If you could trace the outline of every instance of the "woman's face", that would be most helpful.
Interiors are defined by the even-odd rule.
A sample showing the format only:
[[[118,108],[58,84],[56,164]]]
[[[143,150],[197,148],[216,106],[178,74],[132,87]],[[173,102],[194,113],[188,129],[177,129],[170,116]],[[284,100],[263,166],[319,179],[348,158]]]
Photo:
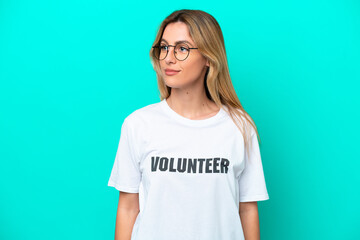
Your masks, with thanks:
[[[198,49],[190,49],[189,55],[184,61],[180,61],[174,57],[174,47],[168,47],[169,51],[165,59],[161,60],[160,61],[161,72],[167,86],[175,88],[189,87],[199,81],[202,81],[204,78],[206,70],[206,66],[209,66],[208,62],[205,57],[201,55]],[[167,25],[163,33],[162,38],[160,42],[165,44],[175,46],[175,42],[184,40],[188,41],[187,45],[191,48],[193,47],[197,47],[191,38],[189,34],[188,28],[186,24],[182,22],[175,22]],[[178,71],[175,75],[168,75],[165,70],[170,69]]]

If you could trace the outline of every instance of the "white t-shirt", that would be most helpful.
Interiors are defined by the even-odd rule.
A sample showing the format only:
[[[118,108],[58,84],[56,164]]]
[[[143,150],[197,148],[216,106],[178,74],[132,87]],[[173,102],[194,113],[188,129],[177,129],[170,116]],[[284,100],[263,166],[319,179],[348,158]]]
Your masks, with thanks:
[[[193,120],[184,117],[174,111],[165,100],[152,104],[136,110],[127,116],[122,124],[120,140],[108,185],[114,187],[118,190],[131,193],[139,193],[140,182],[143,186],[143,206],[140,204],[140,212],[136,219],[131,236],[131,240],[240,240],[244,239],[243,231],[239,214],[239,202],[260,201],[269,199],[267,191],[256,133],[252,127],[252,151],[249,159],[244,148],[244,140],[240,131],[227,113],[222,109],[215,115],[209,118],[201,120]]]

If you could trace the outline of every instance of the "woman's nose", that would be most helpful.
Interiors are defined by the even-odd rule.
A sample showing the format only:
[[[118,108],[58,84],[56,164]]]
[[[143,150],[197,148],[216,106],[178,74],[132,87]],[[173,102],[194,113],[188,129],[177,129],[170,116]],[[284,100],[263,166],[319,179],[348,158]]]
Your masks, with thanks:
[[[175,53],[173,48],[169,48],[174,46],[168,46],[168,51],[167,55],[165,59],[166,63],[175,62],[176,60]]]

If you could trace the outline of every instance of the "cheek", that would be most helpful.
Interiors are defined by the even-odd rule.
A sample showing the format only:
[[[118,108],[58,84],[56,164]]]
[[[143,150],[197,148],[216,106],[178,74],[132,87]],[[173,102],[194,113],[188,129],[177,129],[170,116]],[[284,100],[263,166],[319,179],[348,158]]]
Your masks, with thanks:
[[[182,66],[183,71],[188,75],[194,76],[199,75],[202,71],[203,66],[203,62],[200,60],[196,60],[191,61],[188,61],[183,63]]]

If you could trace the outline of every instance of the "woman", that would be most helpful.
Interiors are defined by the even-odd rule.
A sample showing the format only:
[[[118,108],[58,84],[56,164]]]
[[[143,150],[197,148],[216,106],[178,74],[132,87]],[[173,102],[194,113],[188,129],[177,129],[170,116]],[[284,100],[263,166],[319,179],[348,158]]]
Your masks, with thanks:
[[[115,240],[209,240],[260,239],[257,201],[269,199],[266,187],[259,148],[257,128],[250,116],[246,113],[237,97],[230,79],[222,31],[214,17],[201,10],[180,10],[172,13],[162,22],[150,53],[152,63],[157,75],[161,101],[136,110],[126,117],[122,125],[120,140],[114,164],[108,184],[120,191],[115,234]],[[143,185],[144,204],[139,212],[139,191],[140,181]]]

